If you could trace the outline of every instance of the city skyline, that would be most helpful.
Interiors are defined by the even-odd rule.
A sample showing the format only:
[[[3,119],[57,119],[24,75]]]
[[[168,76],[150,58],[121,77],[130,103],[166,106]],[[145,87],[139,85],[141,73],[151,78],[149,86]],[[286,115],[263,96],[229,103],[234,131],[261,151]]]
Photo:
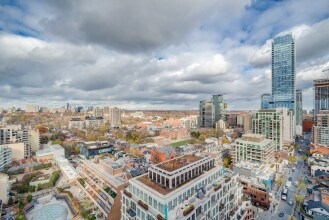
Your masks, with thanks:
[[[148,109],[197,110],[199,101],[207,98],[213,94],[223,94],[228,105],[228,110],[257,110],[260,106],[260,95],[271,92],[271,43],[275,37],[284,33],[291,32],[295,39],[296,55],[296,89],[303,89],[303,108],[308,110],[313,109],[313,80],[324,78],[327,74],[321,71],[328,68],[329,48],[329,24],[328,1],[318,1],[316,5],[306,1],[269,1],[265,2],[251,1],[198,1],[193,4],[183,0],[179,5],[174,0],[164,3],[150,4],[147,0],[139,4],[125,1],[116,2],[108,1],[91,6],[86,2],[73,2],[6,1],[0,4],[0,43],[2,50],[0,57],[0,107],[23,106],[32,103],[42,106],[62,106],[68,102],[74,105],[106,105],[122,107],[129,109]],[[187,11],[191,13],[181,13]]]

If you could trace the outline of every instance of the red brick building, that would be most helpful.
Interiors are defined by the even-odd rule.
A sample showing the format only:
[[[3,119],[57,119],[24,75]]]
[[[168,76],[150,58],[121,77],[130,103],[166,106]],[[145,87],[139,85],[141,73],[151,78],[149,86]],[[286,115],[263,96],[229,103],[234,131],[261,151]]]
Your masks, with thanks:
[[[151,151],[151,157],[150,159],[152,164],[155,164],[160,163],[166,161],[175,157],[175,152],[174,148],[170,146],[165,146],[167,147],[159,147]]]

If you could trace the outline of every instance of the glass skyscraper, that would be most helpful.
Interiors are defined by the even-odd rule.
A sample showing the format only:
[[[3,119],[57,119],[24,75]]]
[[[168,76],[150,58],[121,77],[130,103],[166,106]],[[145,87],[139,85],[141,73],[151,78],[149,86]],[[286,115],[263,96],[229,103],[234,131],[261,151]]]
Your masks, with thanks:
[[[283,35],[276,37],[272,43],[272,88],[273,108],[287,108],[295,111],[295,80],[296,76],[295,69],[295,47],[294,40],[291,33]]]
[[[267,93],[263,94],[261,96],[261,109],[270,109],[271,107],[272,98],[271,94]]]

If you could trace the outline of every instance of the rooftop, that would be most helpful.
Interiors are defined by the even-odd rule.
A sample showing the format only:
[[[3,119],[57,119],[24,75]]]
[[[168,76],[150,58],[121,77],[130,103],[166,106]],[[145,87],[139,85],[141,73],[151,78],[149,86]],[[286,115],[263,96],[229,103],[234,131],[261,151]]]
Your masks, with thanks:
[[[197,176],[196,176],[192,178],[180,185],[176,187],[169,188],[162,185],[151,180],[148,176],[148,174],[146,174],[136,178],[136,180],[137,180],[150,188],[162,194],[162,195],[166,195],[181,187],[194,180],[198,177],[210,171],[216,167],[216,166],[213,167],[209,169],[210,170],[205,171]]]
[[[203,157],[194,155],[184,155],[184,156],[176,158],[173,159],[159,164],[158,163],[157,167],[170,172],[174,171],[188,165],[197,161],[203,159]]]

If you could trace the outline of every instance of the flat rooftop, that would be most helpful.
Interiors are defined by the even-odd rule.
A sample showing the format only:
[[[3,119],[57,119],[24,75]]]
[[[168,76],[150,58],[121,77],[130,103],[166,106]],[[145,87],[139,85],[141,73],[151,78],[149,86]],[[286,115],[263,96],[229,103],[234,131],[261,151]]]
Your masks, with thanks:
[[[205,171],[199,175],[192,178],[180,185],[172,188],[169,188],[162,185],[151,180],[148,176],[148,174],[145,174],[135,179],[147,186],[162,194],[162,195],[166,195],[175,190],[181,187],[194,180],[198,177],[210,171],[216,167],[216,166],[213,167],[209,169],[210,170]]]
[[[181,157],[180,157],[158,164],[157,167],[169,172],[171,172],[181,168],[197,161],[203,159],[203,157],[194,155],[185,155]]]

